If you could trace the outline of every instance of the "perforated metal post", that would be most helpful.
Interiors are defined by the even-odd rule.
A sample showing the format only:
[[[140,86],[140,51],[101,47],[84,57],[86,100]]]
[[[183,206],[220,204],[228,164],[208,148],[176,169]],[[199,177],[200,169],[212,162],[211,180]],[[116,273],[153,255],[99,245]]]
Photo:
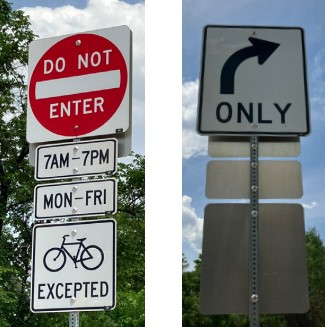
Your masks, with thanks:
[[[69,327],[79,327],[79,312],[77,311],[75,312],[70,312],[69,315]],[[77,138],[73,140],[73,142],[78,143],[80,140],[81,139]],[[82,180],[79,178],[75,179],[72,179],[75,181]],[[78,219],[77,216],[75,220],[79,221],[79,217]]]
[[[258,266],[259,228],[258,223],[259,217],[258,194],[258,137],[250,137],[250,161],[251,183],[250,200],[251,204],[250,237],[250,265],[249,263],[250,269],[249,275],[250,279],[250,288],[249,309],[250,327],[260,327],[259,308],[258,278]]]
[[[69,315],[69,327],[79,327],[79,312],[70,312]]]

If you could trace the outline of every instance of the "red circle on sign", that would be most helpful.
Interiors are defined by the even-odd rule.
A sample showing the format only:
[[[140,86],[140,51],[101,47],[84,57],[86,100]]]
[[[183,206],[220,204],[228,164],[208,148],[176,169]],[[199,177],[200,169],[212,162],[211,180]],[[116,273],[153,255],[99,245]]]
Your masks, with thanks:
[[[29,87],[29,99],[31,108],[36,118],[44,128],[58,135],[70,137],[77,137],[90,133],[105,124],[117,111],[124,97],[127,86],[128,76],[126,63],[121,52],[112,42],[105,38],[94,34],[78,34],[63,39],[47,50],[36,65],[31,77]]]

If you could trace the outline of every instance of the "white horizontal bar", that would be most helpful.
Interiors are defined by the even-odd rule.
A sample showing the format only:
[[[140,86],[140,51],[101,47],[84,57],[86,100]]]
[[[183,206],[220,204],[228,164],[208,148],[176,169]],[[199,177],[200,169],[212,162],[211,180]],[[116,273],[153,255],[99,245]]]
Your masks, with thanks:
[[[75,94],[103,90],[111,89],[120,87],[120,70],[112,70],[112,71],[90,74],[78,76],[56,79],[46,81],[38,82],[36,84],[36,93],[35,95],[36,99],[41,99],[59,96]]]

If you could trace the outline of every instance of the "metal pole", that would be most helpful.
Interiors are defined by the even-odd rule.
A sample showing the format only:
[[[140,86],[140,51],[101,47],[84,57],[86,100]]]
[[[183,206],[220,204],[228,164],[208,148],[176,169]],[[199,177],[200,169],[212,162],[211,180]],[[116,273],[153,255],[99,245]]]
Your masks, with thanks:
[[[79,327],[79,312],[70,312],[69,315],[69,327]]]
[[[79,327],[79,312],[77,311],[73,312],[70,312],[69,315],[69,327]],[[77,143],[81,140],[78,138],[77,138],[72,141],[76,143]],[[79,179],[72,179],[76,181],[81,180]],[[79,221],[79,217],[78,219],[77,216],[75,220]]]
[[[250,234],[250,265],[249,263],[250,269],[249,275],[250,277],[250,290],[249,309],[249,313],[250,327],[260,327],[259,306],[258,281],[258,258],[259,236],[259,227],[258,222],[259,218],[258,195],[258,136],[250,137],[250,160],[251,184],[250,199],[251,211]]]

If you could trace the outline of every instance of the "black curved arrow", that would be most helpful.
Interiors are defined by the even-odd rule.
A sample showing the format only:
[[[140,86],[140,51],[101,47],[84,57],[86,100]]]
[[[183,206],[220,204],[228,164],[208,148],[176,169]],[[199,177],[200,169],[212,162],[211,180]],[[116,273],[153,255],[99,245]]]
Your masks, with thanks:
[[[236,71],[240,64],[247,59],[253,57],[258,56],[258,64],[262,65],[272,54],[276,50],[280,44],[256,38],[252,37],[249,37],[249,40],[253,45],[239,50],[230,56],[224,65],[221,72],[220,85],[220,94],[234,94],[234,80]]]

